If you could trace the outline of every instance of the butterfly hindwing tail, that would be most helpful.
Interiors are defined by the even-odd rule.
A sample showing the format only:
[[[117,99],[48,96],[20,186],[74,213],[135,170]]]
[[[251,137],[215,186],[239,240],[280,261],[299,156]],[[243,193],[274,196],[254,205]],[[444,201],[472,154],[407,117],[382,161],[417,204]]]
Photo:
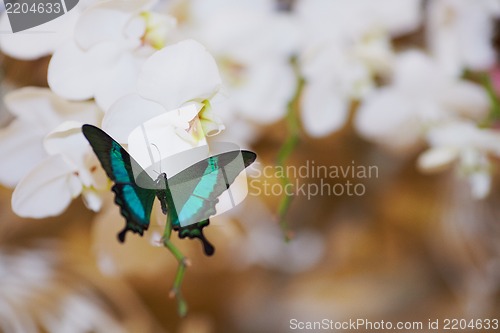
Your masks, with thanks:
[[[202,243],[204,251],[207,256],[210,256],[214,254],[215,250],[214,246],[207,240],[203,232],[203,228],[209,225],[209,221],[208,219],[195,224],[184,227],[174,227],[174,230],[178,231],[178,236],[182,239],[186,237],[190,239],[199,238]]]
[[[198,238],[202,242],[205,254],[211,256],[215,250],[213,246],[206,238],[203,232],[203,228],[209,225],[209,218],[216,213],[215,207],[221,194],[229,188],[239,174],[243,170],[255,161],[256,157],[255,153],[243,150],[231,151],[210,157],[195,164],[180,172],[167,180],[164,174],[165,182],[160,182],[160,176],[156,183],[128,153],[122,146],[102,130],[92,125],[82,125],[82,132],[89,142],[109,178],[115,183],[111,190],[115,193],[115,203],[120,206],[121,215],[127,220],[124,228],[118,235],[118,239],[123,243],[127,230],[143,235],[144,230],[148,230],[153,204],[156,196],[161,201],[163,214],[173,214],[173,229],[177,231],[180,238]],[[134,178],[134,170],[140,174]]]
[[[118,235],[118,239],[124,243],[126,231],[130,231],[143,235],[144,230],[147,230],[148,226],[143,223],[145,221],[149,221],[152,208],[154,202],[155,192],[142,189],[130,184],[115,184],[112,188],[112,190],[115,194],[115,202],[120,208],[120,213],[126,220],[126,224],[123,230]]]

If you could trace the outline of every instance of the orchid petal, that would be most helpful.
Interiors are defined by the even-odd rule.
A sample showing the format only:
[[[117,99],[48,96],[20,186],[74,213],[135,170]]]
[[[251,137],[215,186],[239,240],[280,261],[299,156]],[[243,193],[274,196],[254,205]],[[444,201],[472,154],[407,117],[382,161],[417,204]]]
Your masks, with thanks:
[[[202,128],[206,136],[213,136],[218,134],[225,129],[222,119],[216,114],[212,110],[211,105],[206,105],[204,109],[200,112],[199,116]]]
[[[73,174],[76,170],[69,165],[65,160],[61,154],[48,157],[44,160],[18,184],[12,195],[12,207],[14,212],[21,217],[38,218],[42,218],[59,215],[67,208],[73,198],[81,192],[82,186],[77,176]]]
[[[427,139],[431,146],[450,146],[460,148],[460,147],[464,148],[470,146],[470,143],[476,141],[480,130],[473,123],[464,121],[462,122],[454,122],[441,125],[434,128],[427,133]]]
[[[373,7],[374,11],[369,11],[372,13],[376,13],[371,15],[376,17],[379,25],[383,25],[393,36],[399,36],[416,30],[422,22],[422,17],[423,15],[422,10],[423,4],[421,0],[407,0],[403,1],[397,0],[383,0],[378,2],[368,1]]]
[[[187,40],[167,47],[154,53],[144,64],[138,80],[137,87],[138,93],[145,98],[160,103],[167,110],[171,110],[177,108],[190,101],[195,100],[199,102],[209,99],[217,92],[221,85],[221,81],[216,63],[212,57],[201,44],[192,40]]]
[[[109,70],[106,76],[102,77],[100,81],[95,83],[95,101],[106,113],[113,104],[122,97],[135,92],[137,79],[143,59],[135,57],[130,54],[124,53]]]
[[[143,36],[143,42],[152,46],[154,49],[159,50],[163,48],[167,40],[168,35],[176,28],[177,24],[177,20],[170,16],[162,15],[157,13],[151,12],[144,12],[140,15],[143,23],[145,20],[146,28],[145,33]]]
[[[461,37],[458,42],[463,52],[464,63],[468,68],[476,70],[487,70],[494,65],[496,58],[496,52],[491,41],[494,34],[494,28],[493,15],[479,6],[468,3],[467,11],[463,14],[463,18],[458,27]]]
[[[73,102],[65,100],[54,94],[49,88],[26,87],[10,92],[6,95],[4,100],[7,107],[18,119],[35,124],[37,127],[42,128],[47,132],[51,130],[65,120],[74,120],[89,123],[96,123],[100,112],[94,102]]]
[[[42,141],[45,135],[67,119],[74,119],[86,123],[96,123],[98,118],[98,110],[95,104],[91,102],[71,102],[64,100],[52,93],[49,89],[28,87],[11,92],[5,96],[5,102],[8,108],[17,117],[8,126],[0,130],[0,136],[1,140],[0,151],[5,158],[0,168],[0,182],[7,186],[13,186],[28,173],[33,164],[37,164],[47,155],[43,148]]]
[[[438,92],[440,87],[448,82],[448,78],[440,67],[427,55],[421,51],[417,50],[409,50],[398,55],[394,68],[395,75],[394,80],[394,86],[398,86],[403,90],[417,96],[424,95],[428,95],[434,92]]]
[[[320,137],[325,136],[339,129],[344,125],[347,118],[349,105],[348,100],[335,93],[333,86],[322,82],[315,81],[304,88],[302,99],[302,122],[305,129],[312,137]]]
[[[134,15],[138,15],[142,11],[147,9],[155,2],[150,0],[137,0],[131,1],[113,0],[97,4],[89,8],[82,14],[75,27],[75,39],[79,46],[85,50],[87,50],[93,46],[101,42],[118,41],[127,37],[124,33],[127,25],[132,19]],[[145,30],[145,23],[142,28],[142,34]],[[139,44],[139,37],[137,41]]]
[[[495,54],[491,41],[493,34],[493,18],[499,14],[497,1],[489,2],[492,6],[488,6],[488,1],[454,1],[444,0],[442,1],[431,1],[428,6],[427,42],[433,55],[448,74],[458,77],[465,67],[475,70],[486,70],[494,64]]]
[[[82,198],[86,207],[95,212],[99,212],[102,207],[103,203],[102,197],[95,191],[96,190],[84,188],[82,192]]]
[[[95,46],[86,52],[77,46],[76,42],[69,42],[56,50],[49,64],[48,73],[48,82],[51,89],[57,94],[65,98],[75,100],[85,100],[93,97],[96,89],[95,85],[106,75],[106,69],[112,67],[120,57],[122,49],[114,43],[101,43]]]
[[[139,164],[146,167],[158,161],[164,161],[165,158],[196,147],[206,146],[205,134],[204,133],[197,115],[199,111],[197,104],[190,104],[180,109],[164,113],[143,123],[131,131],[127,141],[129,153],[134,157]],[[166,165],[160,169],[170,175],[178,172],[181,170],[175,169],[176,165]],[[182,119],[190,119],[185,129]],[[154,144],[154,151],[151,150]]]
[[[5,128],[0,129],[0,156],[2,156],[2,163],[0,163],[0,183],[9,187],[13,187],[32,169],[33,165],[39,163],[47,155],[43,148],[41,139],[45,133],[42,129],[29,122],[24,122],[15,120]]]
[[[92,179],[92,183],[89,185],[85,185],[99,191],[107,190],[109,189],[110,181],[101,165],[100,161],[94,152],[88,144],[88,148],[84,158],[84,169],[88,171],[91,175]]]
[[[355,120],[355,126],[359,134],[364,137],[385,145],[390,148],[397,150],[407,150],[415,145],[420,141],[421,131],[419,120],[414,106],[405,97],[396,90],[389,88],[381,88],[378,92],[368,96],[358,110]]]
[[[447,169],[452,163],[456,161],[459,155],[459,150],[447,147],[439,147],[430,149],[420,155],[417,162],[418,166],[421,171],[432,173],[438,172]]]
[[[491,191],[492,184],[492,180],[491,176],[488,172],[482,171],[484,172],[476,172],[471,174],[468,179],[471,187],[472,195],[475,199],[483,199],[487,197]]]
[[[192,15],[194,21],[202,21],[208,17],[212,17],[224,10],[237,8],[246,11],[269,12],[275,9],[274,2],[267,0],[239,0],[237,3],[233,0],[213,0],[209,2],[202,0],[191,0],[190,14]]]
[[[275,61],[267,61],[254,66],[249,67],[245,76],[245,81],[240,85],[231,90],[231,98],[235,108],[244,116],[249,119],[262,124],[270,124],[282,118],[286,112],[288,102],[292,98],[296,84],[296,79],[292,69],[285,62]]]
[[[301,35],[293,16],[278,13],[271,8],[246,8],[240,4],[233,6],[229,5],[210,16],[203,18],[203,27],[199,33],[199,38],[206,44],[210,51],[217,55],[221,55],[242,62],[254,62],[266,60],[270,56],[278,56],[284,60],[297,49]],[[232,29],[227,29],[228,25]]]
[[[129,135],[136,127],[148,120],[164,113],[165,109],[160,104],[147,100],[136,94],[130,94],[118,100],[105,115],[102,122],[102,128],[111,136],[120,143],[126,143]]]
[[[14,58],[24,60],[33,60],[50,54],[59,46],[69,39],[73,32],[73,28],[78,18],[78,11],[71,11],[51,21],[18,33],[0,33],[0,48],[2,52]],[[0,23],[0,30],[3,32],[10,31],[11,29],[7,14],[5,12],[1,14]]]
[[[81,130],[83,123],[72,121],[66,121],[59,126],[46,136],[44,142],[44,146],[47,152],[52,155],[62,154],[69,161],[71,161],[78,170],[84,169],[85,161],[85,153],[89,150],[89,145]]]
[[[457,81],[452,84],[442,91],[441,98],[445,108],[455,111],[459,114],[478,120],[484,119],[488,114],[490,106],[490,102],[489,97],[484,88],[474,83],[466,81]]]

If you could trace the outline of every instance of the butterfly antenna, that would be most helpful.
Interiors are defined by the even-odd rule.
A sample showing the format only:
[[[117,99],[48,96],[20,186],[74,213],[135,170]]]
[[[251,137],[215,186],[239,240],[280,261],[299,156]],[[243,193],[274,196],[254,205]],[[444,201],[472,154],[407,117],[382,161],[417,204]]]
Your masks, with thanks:
[[[160,167],[160,172],[157,174],[161,174],[162,173],[161,166],[162,162],[161,162],[162,160],[161,153],[159,149],[156,144],[152,143],[150,143],[151,145],[155,147],[159,155],[160,159],[159,165]]]
[[[151,162],[152,166],[154,163],[154,159],[151,151],[150,146],[151,145],[149,139],[147,135],[146,129],[145,128],[143,123],[141,126],[141,129],[145,140]]]

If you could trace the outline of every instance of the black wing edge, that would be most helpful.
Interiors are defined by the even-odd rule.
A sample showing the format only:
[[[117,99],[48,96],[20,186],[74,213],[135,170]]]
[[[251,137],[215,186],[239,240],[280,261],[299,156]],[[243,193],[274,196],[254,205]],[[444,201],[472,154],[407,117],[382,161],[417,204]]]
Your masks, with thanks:
[[[241,150],[241,151],[244,161],[245,168],[252,164],[256,159],[257,157],[256,153],[246,150]]]
[[[125,204],[122,199],[123,195],[123,185],[119,184],[115,184],[112,188],[112,190],[115,194],[114,202],[120,207],[120,211],[121,215],[125,218],[126,222],[125,227],[118,233],[117,237],[120,242],[124,244],[126,233],[131,230],[133,233],[137,233],[141,236],[143,236],[144,232],[148,230],[150,224],[144,225],[137,222],[131,215],[129,211],[125,208]],[[150,209],[148,206],[146,209]]]
[[[215,249],[213,245],[209,242],[203,232],[203,228],[207,227],[210,223],[209,219],[205,219],[197,223],[189,225],[184,227],[176,226],[173,229],[178,232],[178,236],[182,239],[187,238],[191,239],[198,238],[202,243],[204,252],[206,256],[211,256],[215,253]],[[225,156],[232,160],[238,156],[236,155],[232,156],[231,152],[232,153],[242,153],[245,168],[252,164],[256,159],[257,156],[254,152],[246,150],[236,150],[213,156]],[[219,198],[215,198],[215,202],[217,202]],[[208,214],[210,215],[215,214],[215,209],[212,214]]]
[[[203,228],[207,227],[210,224],[209,219],[184,227],[177,226],[173,228],[176,231],[178,231],[178,235],[180,239],[188,238],[191,239],[198,238],[202,243],[205,255],[210,256],[214,254],[215,250],[214,246],[208,241],[203,232]]]
[[[211,158],[218,158],[220,164],[224,165],[228,164],[241,155],[243,158],[244,167],[246,168],[250,165],[256,160],[257,156],[254,152],[246,150],[234,150],[210,156],[207,158],[197,162],[168,179],[168,184],[172,186],[173,185],[177,185],[189,181],[194,178],[200,178],[205,170],[207,165],[207,160]]]
[[[84,124],[82,127],[82,132],[90,144],[94,152],[97,156],[107,175],[111,180],[115,181],[116,179],[113,174],[110,160],[108,152],[113,148],[113,142],[120,146],[122,155],[127,163],[137,163],[114,139],[101,129],[95,126],[88,124]],[[140,235],[143,236],[145,230],[148,230],[149,225],[143,225],[135,220],[126,207],[126,203],[122,200],[123,194],[123,186],[126,184],[115,184],[112,188],[112,190],[115,194],[114,202],[120,207],[120,212],[126,221],[125,227],[117,234],[118,240],[122,243],[124,242],[127,231],[131,231]]]
[[[113,142],[117,142],[114,139],[101,129],[95,126],[88,124],[84,124],[82,127],[82,132],[83,134],[90,144],[94,152],[97,156],[103,167],[107,175],[110,179],[114,181],[115,177],[112,172],[110,161],[110,159],[106,152],[112,150]]]

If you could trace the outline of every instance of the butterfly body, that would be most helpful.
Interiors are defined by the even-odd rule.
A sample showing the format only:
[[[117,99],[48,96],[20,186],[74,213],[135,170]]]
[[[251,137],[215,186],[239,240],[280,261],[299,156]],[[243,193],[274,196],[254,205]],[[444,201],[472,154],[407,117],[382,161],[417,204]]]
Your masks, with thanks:
[[[130,231],[143,235],[144,230],[148,229],[152,209],[155,198],[159,200],[163,214],[168,214],[173,230],[177,230],[180,238],[197,238],[201,240],[206,254],[210,255],[214,253],[214,248],[206,239],[203,233],[203,228],[209,225],[209,218],[216,213],[215,207],[221,194],[227,190],[238,174],[255,160],[256,156],[253,152],[241,150],[232,151],[210,157],[198,162],[170,178],[164,173],[160,173],[154,181],[128,153],[125,149],[101,129],[91,125],[83,125],[82,131],[92,147],[108,176],[114,183],[112,190],[115,194],[115,202],[120,208],[120,212],[126,220],[125,228],[118,234],[119,241],[124,242],[126,233]],[[241,157],[244,162],[238,165],[234,162]],[[134,170],[142,170],[138,175],[134,175]]]
[[[158,177],[156,181],[158,188],[156,191],[156,197],[160,202],[162,211],[165,215],[169,214],[170,221],[174,230],[179,232],[179,236],[181,239],[187,237],[191,239],[196,238],[200,239],[203,244],[204,250],[207,255],[212,255],[215,251],[213,246],[205,237],[202,229],[209,225],[209,219],[204,220],[197,223],[193,226],[181,227],[180,221],[175,205],[172,194],[168,185],[168,179],[166,173],[161,173]],[[121,232],[126,232],[125,230]]]

